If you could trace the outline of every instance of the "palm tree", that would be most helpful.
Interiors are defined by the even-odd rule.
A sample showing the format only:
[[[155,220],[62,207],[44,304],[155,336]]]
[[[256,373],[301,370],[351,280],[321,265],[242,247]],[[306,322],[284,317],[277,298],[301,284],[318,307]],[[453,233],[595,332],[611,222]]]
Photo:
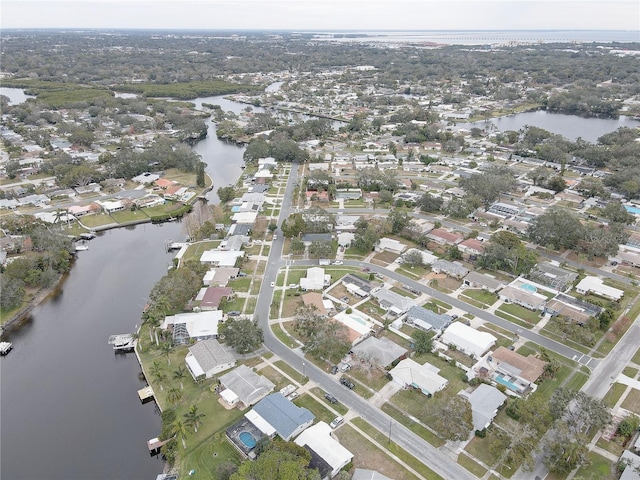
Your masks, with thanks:
[[[186,374],[186,368],[183,366],[178,366],[175,371],[174,369],[173,375],[173,379],[178,380],[180,380],[181,389],[183,389],[183,379],[185,378]]]
[[[176,419],[171,426],[171,434],[181,438],[181,442],[182,440],[183,449],[186,449],[186,443],[185,439],[188,434],[187,425],[182,420]]]
[[[180,400],[182,396],[182,392],[178,389],[174,387],[169,390],[168,389],[167,397],[168,401],[173,405],[174,405]]]
[[[154,373],[153,374],[153,375],[155,379],[158,383],[160,387],[160,390],[163,391],[163,387],[162,383],[167,379],[167,375],[162,371],[158,371]]]
[[[162,368],[158,361],[153,360],[151,368],[150,369],[151,374],[155,376],[156,375],[161,372]]]
[[[167,357],[168,363],[170,366],[170,354],[173,348],[170,342],[164,342],[160,344],[160,349],[165,356]]]
[[[186,420],[186,424],[193,427],[196,434],[198,430],[198,426],[201,426],[202,422],[202,418],[206,415],[197,412],[197,405],[192,405],[187,413],[183,415]]]

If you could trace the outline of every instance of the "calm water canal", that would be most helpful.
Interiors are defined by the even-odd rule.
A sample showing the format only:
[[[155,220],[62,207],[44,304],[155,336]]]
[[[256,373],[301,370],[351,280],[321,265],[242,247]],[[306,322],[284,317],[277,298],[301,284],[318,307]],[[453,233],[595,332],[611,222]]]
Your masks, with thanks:
[[[0,359],[0,426],[1,452],[0,477],[4,480],[17,479],[70,480],[153,479],[164,468],[161,460],[149,456],[146,441],[160,433],[160,420],[153,403],[141,405],[136,391],[147,384],[139,378],[140,368],[133,354],[115,354],[107,342],[109,335],[132,332],[140,320],[142,309],[155,282],[165,274],[173,255],[165,253],[164,242],[169,239],[180,240],[185,235],[179,222],[160,225],[149,224],[103,232],[90,242],[88,251],[79,253],[73,269],[55,297],[35,308],[27,321],[7,333],[6,340],[14,342],[14,351]],[[202,156],[217,188],[235,182],[241,173],[243,149],[216,140],[214,125],[210,123],[208,137],[194,148]],[[240,104],[231,105],[222,100],[224,110],[245,108]],[[208,103],[220,103],[218,96],[199,100]],[[210,200],[217,202],[217,195],[211,193]]]

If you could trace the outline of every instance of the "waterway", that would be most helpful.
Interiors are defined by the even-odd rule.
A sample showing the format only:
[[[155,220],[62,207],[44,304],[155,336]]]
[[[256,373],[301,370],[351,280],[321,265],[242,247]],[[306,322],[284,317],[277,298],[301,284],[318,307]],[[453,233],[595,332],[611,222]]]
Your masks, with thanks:
[[[146,442],[160,433],[161,422],[154,403],[141,404],[136,391],[147,384],[140,377],[141,370],[133,354],[115,354],[107,342],[109,335],[134,332],[152,286],[166,273],[173,255],[165,252],[165,241],[182,239],[184,234],[181,223],[166,223],[161,225],[147,224],[102,232],[90,242],[88,251],[80,252],[71,272],[55,296],[35,308],[26,320],[7,331],[4,338],[14,344],[14,351],[0,359],[0,425],[1,453],[0,478],[5,479],[53,480],[62,479],[152,479],[163,470],[163,461],[149,455]],[[216,186],[234,184],[241,172],[243,148],[217,140],[215,125],[210,121],[207,137],[193,148],[202,155]],[[226,110],[240,111],[245,105],[218,97],[198,98],[195,104],[218,103]],[[209,200],[217,202],[216,188],[209,195]],[[14,96],[11,100],[17,103],[25,100]]]
[[[640,126],[640,121],[627,116],[621,116],[617,119],[603,118],[588,118],[571,115],[541,111],[527,112],[470,123],[457,122],[454,129],[462,128],[467,129],[475,127],[484,129],[489,125],[494,125],[500,132],[517,131],[526,126],[534,126],[562,136],[574,142],[579,137],[588,142],[596,143],[599,137],[623,127],[628,127],[632,128]]]

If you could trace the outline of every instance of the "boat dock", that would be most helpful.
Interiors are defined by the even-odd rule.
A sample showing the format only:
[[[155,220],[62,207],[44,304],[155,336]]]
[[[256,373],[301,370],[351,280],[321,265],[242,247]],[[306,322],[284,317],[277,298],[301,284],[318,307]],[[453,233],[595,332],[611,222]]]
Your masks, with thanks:
[[[166,440],[159,440],[159,438],[155,437],[147,441],[147,445],[151,456],[154,456],[159,454],[162,446],[167,443],[171,440],[171,438]]]
[[[0,355],[4,356],[5,355],[6,355],[12,350],[13,346],[10,342],[0,342]]]
[[[154,394],[153,390],[151,386],[148,386],[138,390],[138,395],[142,403],[145,403],[149,401],[154,398]]]
[[[135,348],[136,342],[132,334],[119,334],[117,335],[112,335],[109,337],[108,344],[113,345],[114,351],[119,352],[131,351]]]

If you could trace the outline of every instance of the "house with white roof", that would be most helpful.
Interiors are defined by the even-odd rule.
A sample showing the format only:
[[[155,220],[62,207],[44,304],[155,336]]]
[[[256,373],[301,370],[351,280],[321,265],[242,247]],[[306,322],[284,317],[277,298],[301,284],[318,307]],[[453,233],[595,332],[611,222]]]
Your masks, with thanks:
[[[237,259],[244,256],[244,251],[225,251],[213,249],[203,252],[200,258],[200,262],[204,264],[208,264],[221,267],[235,267]]]
[[[185,361],[187,368],[194,380],[194,381],[203,376],[208,379],[213,377],[217,373],[233,368],[236,364],[236,360],[231,350],[214,339],[200,341],[189,348],[189,353],[185,356]]]
[[[253,211],[246,211],[240,212],[235,213],[231,218],[232,222],[243,224],[255,224],[257,217],[259,212]]]
[[[256,404],[253,409],[245,414],[245,417],[263,433],[270,437],[274,437],[277,433],[283,440],[288,441],[295,437],[313,424],[315,417],[309,410],[303,407],[299,407],[290,401],[280,392],[276,392],[265,397]]]
[[[439,375],[439,369],[428,363],[422,365],[409,358],[401,360],[389,373],[392,377],[392,381],[404,388],[414,388],[419,390],[426,395],[432,395],[446,387],[448,380]]]
[[[471,406],[473,427],[475,431],[480,431],[486,428],[490,425],[497,414],[499,409],[508,397],[494,387],[483,383],[481,383],[473,392],[469,393],[465,391],[459,393],[468,400]]]
[[[614,301],[619,301],[624,296],[624,291],[616,288],[605,285],[602,279],[598,277],[586,276],[575,287],[576,291],[580,294],[586,295],[590,293]]]
[[[353,454],[332,437],[332,429],[326,422],[318,422],[317,424],[307,429],[298,436],[294,441],[297,445],[305,447],[311,454],[312,458],[309,467],[314,468],[320,467],[323,463],[325,468],[320,469],[321,478],[333,478],[343,468],[350,463],[353,458]]]
[[[379,252],[386,251],[397,254],[402,254],[407,247],[406,245],[402,243],[397,240],[384,237],[379,240],[378,244],[375,245],[375,250]]]
[[[407,255],[417,252],[421,255],[422,259],[422,263],[426,265],[430,265],[437,261],[439,258],[431,252],[426,250],[422,250],[414,248],[410,248],[405,252],[403,253],[402,258],[403,258]]]
[[[494,277],[488,275],[473,271],[472,271],[466,275],[463,280],[464,284],[473,288],[477,288],[485,290],[492,293],[496,292],[505,286],[503,282]]]
[[[312,267],[307,270],[306,278],[300,278],[300,288],[304,290],[321,290],[326,287],[330,285],[331,281],[331,275],[325,274],[325,270],[320,267]]]
[[[347,327],[349,339],[353,344],[356,344],[375,332],[376,325],[369,317],[356,309],[352,309],[351,313],[347,313],[347,311],[342,311],[333,317],[333,320],[340,322]]]
[[[485,354],[497,341],[496,337],[486,332],[479,331],[460,322],[455,322],[446,328],[440,340],[441,343],[448,346],[453,346],[458,350],[470,356],[474,356],[478,358]]]
[[[223,312],[220,310],[210,310],[206,311],[181,313],[171,316],[166,316],[161,328],[171,330],[174,344],[185,344],[192,340],[203,340],[217,338],[218,334],[218,327],[223,318]]]
[[[245,365],[241,365],[219,377],[219,381],[224,389],[220,392],[220,396],[228,405],[233,406],[240,404],[245,406],[249,406],[254,404],[270,393],[276,386],[267,378],[254,372],[253,370]]]

